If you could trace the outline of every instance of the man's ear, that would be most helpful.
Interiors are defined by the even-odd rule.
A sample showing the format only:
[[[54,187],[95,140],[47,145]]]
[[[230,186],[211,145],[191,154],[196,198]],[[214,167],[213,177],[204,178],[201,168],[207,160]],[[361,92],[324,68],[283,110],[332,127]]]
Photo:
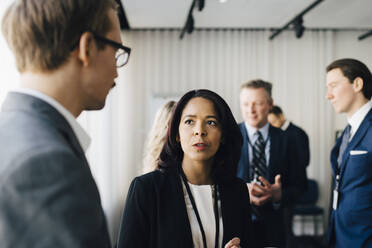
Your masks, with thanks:
[[[355,92],[361,92],[363,88],[364,84],[363,79],[360,77],[356,77],[353,82],[353,88]]]
[[[269,97],[268,102],[270,107],[270,111],[273,107],[274,105],[274,102],[272,97]]]
[[[88,65],[90,62],[92,56],[92,52],[94,48],[95,44],[94,43],[94,38],[91,32],[84,32],[80,37],[80,39],[78,49],[78,58],[84,66],[88,66]]]

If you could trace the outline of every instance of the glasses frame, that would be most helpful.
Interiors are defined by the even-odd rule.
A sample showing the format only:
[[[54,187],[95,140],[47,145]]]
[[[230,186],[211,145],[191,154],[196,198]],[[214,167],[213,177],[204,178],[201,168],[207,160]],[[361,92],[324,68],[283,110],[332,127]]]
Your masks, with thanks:
[[[115,48],[116,49],[121,49],[128,54],[128,57],[126,61],[121,65],[117,65],[117,69],[118,68],[122,67],[128,63],[131,51],[131,48],[125,46],[120,43],[116,42],[112,40],[99,35],[93,32],[91,32],[96,40],[107,44]],[[77,47],[79,42],[77,42],[72,46],[71,50],[73,50]],[[120,55],[115,57],[117,61],[117,58],[122,54],[118,54]]]
[[[112,46],[113,47],[117,49],[121,49],[125,51],[128,55],[128,59],[122,65],[116,66],[119,68],[127,64],[128,63],[131,51],[131,48],[125,46],[120,43],[116,42],[112,40],[96,34],[94,33],[92,33],[95,39],[102,42]],[[119,53],[119,56],[116,56],[116,60],[120,55]]]

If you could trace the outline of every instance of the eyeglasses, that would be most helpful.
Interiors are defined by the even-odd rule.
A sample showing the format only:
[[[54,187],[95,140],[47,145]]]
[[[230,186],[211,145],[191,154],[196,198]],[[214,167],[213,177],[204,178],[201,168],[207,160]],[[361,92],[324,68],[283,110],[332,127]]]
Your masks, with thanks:
[[[93,33],[94,38],[99,41],[107,44],[117,49],[117,51],[115,55],[116,60],[116,64],[117,68],[119,68],[127,64],[131,52],[131,48],[125,46],[119,43],[101,36]]]
[[[115,55],[116,60],[116,64],[117,68],[119,68],[127,64],[128,62],[131,51],[131,48],[125,46],[119,43],[101,36],[96,34],[93,31],[92,33],[93,35],[96,40],[107,44],[110,45],[116,49],[117,49],[117,51]],[[75,42],[71,48],[71,51],[75,49],[78,46],[79,42],[78,40],[76,43]]]

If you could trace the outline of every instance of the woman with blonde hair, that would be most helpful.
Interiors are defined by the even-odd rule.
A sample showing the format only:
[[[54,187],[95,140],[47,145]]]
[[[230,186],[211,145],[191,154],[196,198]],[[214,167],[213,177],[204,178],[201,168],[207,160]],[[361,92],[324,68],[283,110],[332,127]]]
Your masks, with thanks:
[[[176,103],[175,101],[169,101],[161,107],[157,112],[151,129],[147,137],[146,142],[144,147],[143,166],[143,173],[147,173],[157,168],[160,153],[163,147],[167,133],[168,127],[173,110]]]

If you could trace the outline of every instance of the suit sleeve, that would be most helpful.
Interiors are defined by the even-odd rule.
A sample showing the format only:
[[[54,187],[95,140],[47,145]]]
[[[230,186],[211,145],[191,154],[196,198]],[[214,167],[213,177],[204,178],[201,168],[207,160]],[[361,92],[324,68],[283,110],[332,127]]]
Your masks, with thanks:
[[[135,247],[142,248],[150,247],[149,243],[150,241],[150,216],[146,209],[152,209],[151,205],[151,201],[146,202],[146,199],[149,199],[150,195],[149,190],[146,190],[144,184],[141,179],[137,177],[132,182],[129,189],[127,196],[124,210],[122,219],[118,241],[118,248],[131,247]]]
[[[287,165],[285,174],[282,183],[282,202],[284,206],[293,205],[297,199],[306,189],[307,182],[306,169],[300,161],[298,161],[298,156],[296,156],[297,149],[294,142],[290,142],[287,139]]]
[[[310,163],[310,153],[309,138],[307,134],[305,133],[307,132],[303,132],[303,143],[304,155],[304,159],[305,161],[304,162],[306,168]]]
[[[57,151],[47,147],[43,151],[31,152],[16,159],[13,170],[2,176],[5,180],[1,187],[0,205],[1,211],[0,237],[1,241],[6,243],[4,247],[111,247],[105,217],[101,205],[98,191],[87,164],[69,150],[63,149]]]

